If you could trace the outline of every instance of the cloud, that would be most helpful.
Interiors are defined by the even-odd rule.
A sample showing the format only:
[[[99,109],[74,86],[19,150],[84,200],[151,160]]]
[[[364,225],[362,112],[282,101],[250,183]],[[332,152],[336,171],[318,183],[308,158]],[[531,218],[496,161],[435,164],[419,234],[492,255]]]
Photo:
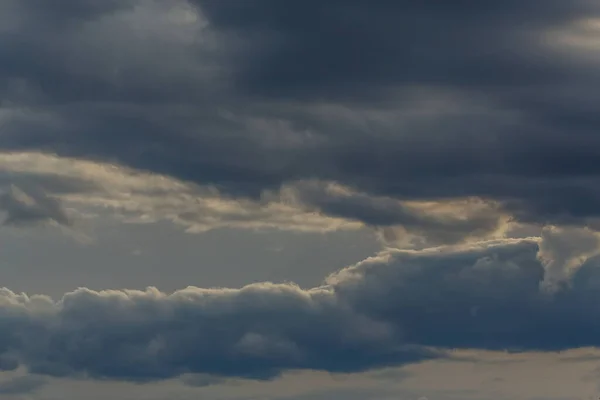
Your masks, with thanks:
[[[474,198],[442,201],[399,201],[393,198],[369,195],[332,182],[308,181],[291,182],[276,190],[264,191],[260,199],[239,198],[222,193],[214,187],[179,180],[175,178],[110,164],[49,155],[41,153],[21,153],[0,154],[0,187],[6,187],[5,209],[12,211],[10,221],[39,222],[45,220],[55,220],[65,225],[77,224],[77,213],[89,218],[95,215],[116,217],[128,222],[146,223],[161,220],[168,220],[180,225],[191,232],[203,232],[214,228],[229,227],[248,229],[273,228],[309,232],[320,232],[338,230],[352,230],[368,227],[376,230],[388,245],[419,248],[502,236],[509,227],[509,216],[495,204]],[[34,193],[38,203],[21,193],[15,186],[28,188],[29,192]],[[67,215],[67,208],[73,216]]]
[[[415,217],[397,202],[459,201],[477,198],[494,205],[501,217],[538,225],[598,226],[599,218],[597,112],[598,58],[589,50],[596,44],[600,7],[592,1],[580,0],[567,2],[528,0],[483,7],[468,1],[451,8],[440,3],[373,4],[364,0],[321,2],[305,1],[286,7],[271,0],[240,4],[199,0],[106,2],[101,5],[70,1],[59,9],[50,9],[39,1],[23,2],[8,0],[0,33],[0,121],[2,128],[0,151],[42,153],[124,167],[212,188],[249,206],[266,194],[303,181],[330,182],[353,191],[353,197],[311,198],[311,205],[327,216],[387,227],[392,221],[415,222],[405,229],[418,231],[421,223],[435,231],[433,243],[448,233],[444,222]],[[487,237],[498,221],[480,216],[457,224],[462,235]],[[463,240],[452,236],[446,243]]]
[[[41,377],[32,375],[27,375],[14,378],[0,383],[0,394],[5,395],[13,395],[28,394],[32,393],[36,391],[47,383],[45,378]]]
[[[307,393],[289,396],[282,396],[274,397],[275,400],[319,400],[335,398],[342,398],[350,400],[386,398],[392,396],[397,396],[399,392],[379,387],[377,388],[350,387],[348,388],[342,388],[322,390],[313,390]]]
[[[284,371],[305,369],[335,372],[354,372],[390,366],[399,366],[433,358],[448,357],[447,349],[466,349],[526,351],[556,351],[597,346],[595,304],[598,300],[598,258],[591,258],[571,275],[570,283],[550,292],[541,285],[547,270],[539,256],[539,239],[513,239],[422,250],[391,250],[330,275],[322,287],[305,290],[290,284],[257,283],[238,289],[205,289],[190,287],[167,295],[156,289],[94,291],[83,288],[67,294],[56,302],[47,297],[16,294],[5,288],[0,294],[0,350],[5,357],[13,357],[35,374],[140,381],[157,380],[192,374],[226,378],[271,379]]]
[[[186,373],[195,373],[265,379],[275,376],[284,369],[329,369],[335,371],[361,370],[367,365],[431,358],[434,353],[414,346],[399,346],[387,350],[382,346],[388,332],[382,324],[338,307],[330,293],[323,290],[303,291],[293,286],[266,284],[256,284],[238,290],[189,288],[167,296],[152,288],[145,291],[112,291],[98,292],[82,289],[66,295],[58,305],[41,298],[29,299],[5,291],[6,305],[3,311],[10,314],[17,313],[12,324],[3,328],[13,341],[8,347],[19,354],[30,371],[41,374],[64,375],[85,375],[98,378],[141,380],[168,378]],[[43,312],[32,306],[31,302],[42,303]]]
[[[578,268],[589,259],[599,254],[600,244],[600,238],[597,233],[588,229],[574,228],[569,229],[553,227],[546,227],[542,232],[542,244],[539,255],[541,259],[546,259],[546,279],[549,284],[564,281]]]
[[[184,384],[193,387],[201,388],[224,383],[228,381],[221,377],[214,376],[202,374],[196,374],[194,375],[187,375],[182,377],[181,380]]]
[[[350,373],[448,356],[446,349],[550,351],[598,345],[596,323],[599,211],[597,86],[600,81],[597,42],[600,7],[589,1],[521,0],[494,4],[425,2],[374,4],[365,0],[224,2],[197,0],[64,1],[58,9],[43,1],[6,0],[0,20],[0,205],[8,224],[50,223],[75,228],[81,218],[108,216],[135,223],[169,220],[194,233],[227,226],[246,229],[272,228],[315,232],[370,227],[389,246],[414,250],[391,250],[328,277],[323,287],[304,290],[294,286],[260,283],[237,289],[187,288],[168,295],[156,289],[94,291],[82,288],[55,301],[41,295],[28,296],[3,290],[0,295],[0,369],[13,370],[20,365],[42,375],[145,381],[184,376],[187,384],[202,386],[233,378],[270,379],[287,370],[308,369]],[[0,394],[38,389],[43,378],[28,377],[0,384]],[[504,239],[513,235],[541,238]]]
[[[7,1],[0,19],[0,204],[8,224],[49,222],[63,226],[76,225],[77,217],[108,215],[132,222],[172,221],[195,233],[221,227],[290,229],[315,232],[370,227],[390,246],[413,250],[391,250],[330,276],[322,287],[304,290],[292,285],[256,284],[237,289],[188,288],[168,295],[155,289],[98,292],[82,288],[58,300],[3,291],[0,296],[0,358],[3,369],[15,369],[16,360],[37,374],[144,381],[186,375],[269,379],[286,370],[303,369],[349,372],[444,357],[447,349],[551,351],[596,345],[598,237],[600,218],[598,85],[600,60],[592,50],[600,33],[600,5],[590,1],[526,0],[484,4],[465,1],[451,7],[441,2],[399,2],[373,5],[365,0],[224,2],[203,0],[68,1],[58,9],[40,1]],[[509,239],[534,234],[540,238]]]
[[[168,220],[181,225],[191,232],[199,232],[222,227],[233,227],[249,229],[270,228],[320,232],[341,229],[357,229],[362,226],[361,222],[316,213],[300,203],[291,201],[278,193],[256,200],[234,198],[221,193],[216,188],[183,181],[167,176],[108,164],[35,153],[0,153],[0,188],[5,187],[3,208],[10,215],[9,222],[38,222],[49,218],[66,225],[72,222],[66,212],[65,207],[88,217],[98,215],[115,217],[128,222],[146,223],[161,220]],[[21,187],[27,188],[27,193],[21,191]]]
[[[13,185],[9,189],[0,196],[0,210],[4,211],[7,216],[3,224],[10,225],[30,224],[38,222],[51,221],[61,225],[70,226],[70,220],[66,212],[57,200],[34,188],[30,188],[26,191]]]
[[[316,182],[301,182],[289,188],[284,193],[296,200],[301,207],[315,210],[325,215],[357,221],[380,230],[385,241],[404,247],[408,246],[427,247],[444,244],[455,244],[468,239],[480,239],[501,236],[504,230],[508,227],[509,217],[501,212],[496,205],[476,199],[466,199],[438,202],[402,202],[390,197],[373,196],[366,193],[360,193],[339,185]]]

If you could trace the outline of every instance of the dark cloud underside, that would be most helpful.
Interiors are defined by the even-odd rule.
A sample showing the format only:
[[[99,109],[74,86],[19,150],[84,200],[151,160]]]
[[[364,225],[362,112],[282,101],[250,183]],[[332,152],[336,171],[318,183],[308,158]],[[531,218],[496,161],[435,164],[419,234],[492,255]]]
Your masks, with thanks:
[[[333,180],[365,192],[403,199],[433,199],[476,196],[498,200],[520,220],[547,223],[585,223],[598,216],[598,119],[596,115],[598,62],[588,44],[598,35],[592,22],[600,11],[596,2],[581,0],[567,2],[532,0],[495,3],[472,1],[448,2],[327,1],[199,1],[157,2],[66,2],[57,8],[31,0],[5,2],[7,25],[0,33],[0,91],[3,107],[3,131],[0,148],[7,150],[39,150],[124,164],[216,186],[233,195],[258,197],[262,191],[299,179]]]
[[[384,257],[367,260],[328,277],[328,286],[305,291],[291,285],[257,284],[238,289],[208,289],[190,288],[167,295],[156,290],[95,292],[85,289],[66,294],[57,304],[44,297],[17,295],[5,289],[2,293],[0,340],[3,358],[20,360],[31,372],[56,376],[82,376],[140,381],[163,379],[190,373],[258,379],[271,378],[286,370],[306,369],[339,372],[353,372],[447,356],[443,351],[447,349],[473,349],[527,351],[555,351],[600,345],[597,335],[598,258],[591,258],[570,278],[570,284],[551,292],[541,287],[547,273],[537,256],[538,243],[525,240],[474,245],[460,249],[422,252],[395,251]]]

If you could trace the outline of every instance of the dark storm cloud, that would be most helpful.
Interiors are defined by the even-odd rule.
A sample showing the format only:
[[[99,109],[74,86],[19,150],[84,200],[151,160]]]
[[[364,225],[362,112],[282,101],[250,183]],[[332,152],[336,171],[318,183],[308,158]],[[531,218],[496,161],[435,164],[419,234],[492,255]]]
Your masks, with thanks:
[[[18,295],[5,289],[0,296],[0,343],[3,354],[20,360],[31,372],[56,376],[83,376],[106,379],[146,381],[196,374],[214,377],[239,377],[251,379],[270,379],[287,370],[309,369],[336,372],[352,372],[410,363],[445,356],[446,349],[471,349],[529,351],[552,351],[599,346],[597,309],[599,276],[598,258],[591,258],[572,276],[568,284],[549,292],[540,285],[545,279],[545,269],[537,256],[539,243],[529,240],[480,243],[461,248],[420,251],[393,251],[384,256],[369,259],[329,276],[327,286],[306,290],[290,285],[263,283],[236,289],[203,289],[191,287],[168,295],[151,288],[145,291],[92,291],[84,288],[67,294],[56,304],[46,297]]]
[[[201,373],[220,376],[233,376],[251,379],[269,379],[288,369],[322,369],[341,372],[359,371],[375,366],[417,361],[434,357],[436,353],[417,346],[398,344],[391,347],[386,326],[338,305],[329,292],[316,291],[311,294],[287,285],[257,284],[238,290],[208,290],[189,288],[167,297],[154,290],[143,292],[114,292],[98,293],[83,289],[66,295],[59,304],[52,306],[51,315],[41,316],[21,314],[12,326],[3,326],[4,330],[13,334],[9,348],[20,354],[23,362],[32,372],[57,376],[83,376],[140,381],[162,379],[188,373]]]
[[[529,34],[599,11],[588,1],[563,2],[534,0],[498,2],[461,1],[448,4],[441,1],[419,2],[366,1],[362,0],[298,1],[286,4],[272,0],[265,0],[249,3],[231,1],[219,2],[194,0],[218,28],[248,37],[259,53],[246,59],[239,72],[240,83],[245,88],[265,95],[302,96],[313,98],[354,95],[358,101],[371,90],[381,91],[391,85],[411,84],[473,86],[519,85],[551,81],[564,76],[560,62],[551,63],[535,54],[536,44]]]
[[[520,1],[400,2],[353,0],[315,1],[193,1],[65,2],[55,7],[32,0],[7,2],[0,37],[0,93],[3,106],[0,148],[7,150],[39,150],[126,165],[216,186],[229,195],[259,197],[263,191],[300,179],[335,181],[364,193],[398,199],[446,199],[473,195],[495,200],[519,221],[581,225],[600,217],[598,107],[599,61],[582,43],[596,39],[595,28],[576,27],[581,20],[600,17],[600,6],[594,1]],[[350,207],[331,199],[322,211],[387,226],[398,219],[372,200]]]

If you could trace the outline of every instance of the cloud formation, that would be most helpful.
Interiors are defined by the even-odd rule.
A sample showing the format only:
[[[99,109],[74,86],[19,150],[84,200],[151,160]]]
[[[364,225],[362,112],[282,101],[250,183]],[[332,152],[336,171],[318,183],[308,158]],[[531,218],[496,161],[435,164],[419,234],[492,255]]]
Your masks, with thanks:
[[[0,188],[5,188],[4,209],[9,216],[6,222],[17,223],[52,220],[66,226],[77,224],[78,217],[111,216],[130,222],[144,223],[166,220],[179,224],[191,232],[203,232],[214,228],[229,227],[248,229],[273,228],[309,232],[321,232],[339,230],[352,230],[369,227],[378,231],[385,242],[394,246],[419,247],[502,237],[510,226],[509,216],[493,203],[474,198],[449,201],[402,201],[389,197],[369,195],[332,182],[310,181],[296,181],[284,185],[278,190],[264,191],[260,199],[240,198],[222,192],[213,187],[179,180],[175,178],[108,164],[44,154],[20,152],[0,155]],[[27,188],[28,196],[20,188]]]
[[[393,249],[328,277],[324,286],[307,290],[291,285],[260,283],[237,289],[188,288],[168,295],[150,287],[147,291],[78,289],[59,300],[13,293],[5,288],[0,294],[0,366],[7,371],[23,364],[33,373],[142,381],[187,375],[266,379],[295,368],[347,372],[445,357],[448,349],[550,351],[597,345],[598,235],[600,228],[600,150],[598,110],[600,6],[596,1],[529,0],[496,2],[368,2],[364,0],[231,2],[196,0],[65,1],[55,8],[40,0],[5,0],[0,21],[0,204],[8,224],[49,222],[63,226],[77,225],[75,216],[111,215],[135,223],[168,219],[195,233],[220,227],[289,229],[314,232],[370,227]]]
[[[7,152],[41,152],[130,168],[217,189],[223,195],[243,201],[256,201],[266,194],[302,181],[332,182],[358,193],[359,199],[323,198],[316,205],[321,213],[373,225],[407,222],[405,209],[391,202],[480,199],[494,203],[502,214],[522,223],[598,226],[598,150],[596,110],[600,60],[591,51],[598,43],[600,7],[592,1],[578,0],[569,2],[530,0],[483,6],[471,0],[449,6],[440,2],[380,4],[359,0],[322,2],[301,0],[285,6],[271,0],[261,0],[246,4],[196,0],[103,2],[102,7],[89,2],[67,1],[60,9],[48,8],[43,2],[7,0],[0,33],[1,150]],[[476,217],[472,231],[468,221],[459,230],[475,232],[491,230],[495,223]],[[415,230],[415,224],[407,223],[406,230]]]
[[[598,301],[598,258],[591,257],[571,276],[570,283],[552,291],[543,286],[546,262],[539,258],[539,239],[515,239],[467,245],[419,250],[391,250],[330,275],[322,287],[305,290],[290,284],[259,283],[236,289],[205,289],[190,287],[167,295],[151,287],[144,291],[128,290],[95,291],[83,289],[68,293],[57,303],[44,296],[29,296],[4,289],[0,294],[0,346],[2,358],[16,360],[34,373],[56,376],[85,376],[93,378],[141,381],[164,379],[187,374],[258,379],[272,378],[284,371],[305,369],[338,372],[354,372],[448,356],[447,349],[474,349],[524,351],[554,351],[599,345],[594,304]]]

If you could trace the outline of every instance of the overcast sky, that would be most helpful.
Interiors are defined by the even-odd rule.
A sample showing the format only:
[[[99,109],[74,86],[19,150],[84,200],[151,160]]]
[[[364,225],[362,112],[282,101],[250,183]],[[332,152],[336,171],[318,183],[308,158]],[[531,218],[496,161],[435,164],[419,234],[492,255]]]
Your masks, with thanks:
[[[0,0],[0,351],[0,398],[11,400],[145,399],[292,400],[419,400],[535,400],[598,399],[600,389],[600,243],[600,0],[421,0]]]

